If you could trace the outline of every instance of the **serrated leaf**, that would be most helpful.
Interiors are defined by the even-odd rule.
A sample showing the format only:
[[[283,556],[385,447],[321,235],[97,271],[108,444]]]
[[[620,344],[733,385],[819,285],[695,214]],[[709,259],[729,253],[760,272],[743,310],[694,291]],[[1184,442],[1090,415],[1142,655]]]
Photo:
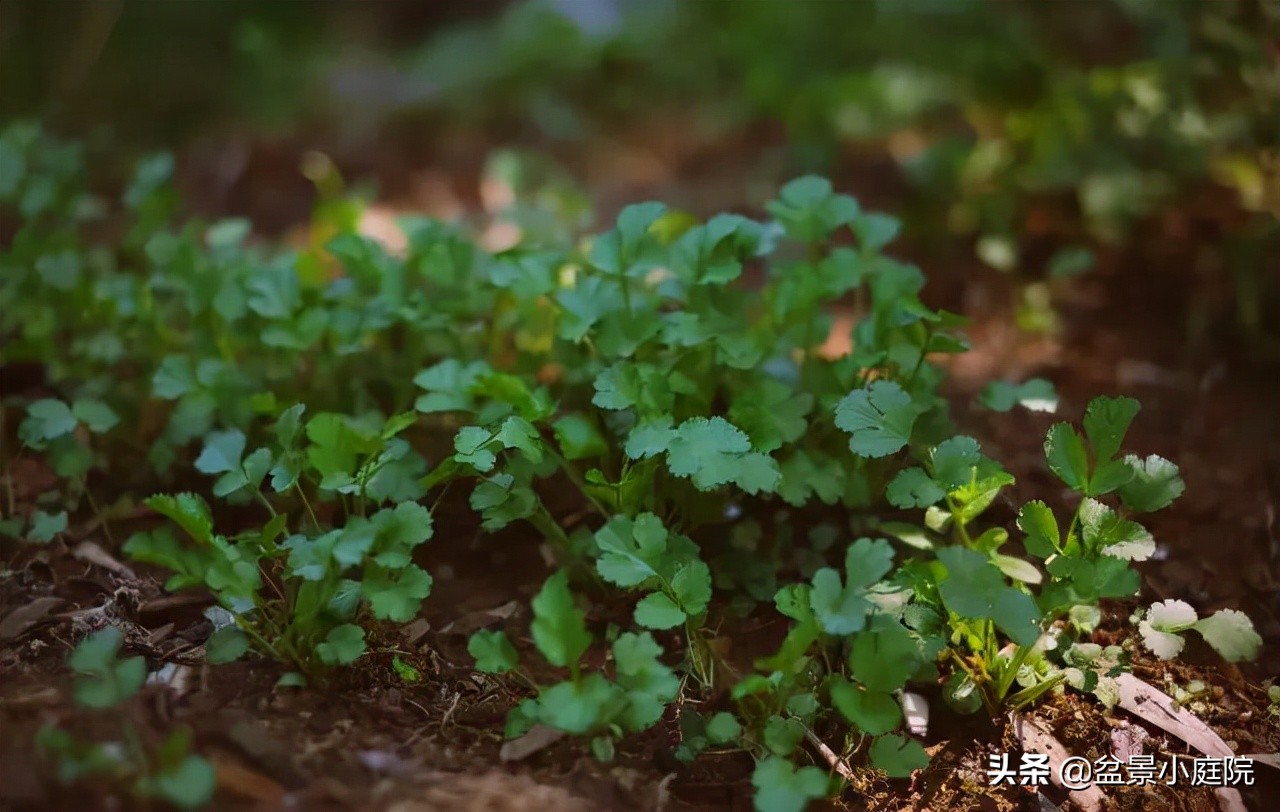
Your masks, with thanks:
[[[538,721],[550,727],[576,735],[583,734],[602,727],[615,717],[627,701],[625,693],[618,685],[610,682],[598,673],[589,673],[576,682],[570,681],[562,682],[542,691],[538,698],[537,707]]]
[[[913,772],[928,766],[929,757],[920,742],[895,734],[878,737],[872,744],[869,751],[871,762],[874,767],[885,771],[890,778],[906,778],[911,776]]]
[[[66,511],[60,511],[53,514],[49,514],[37,509],[32,518],[30,529],[26,532],[26,539],[31,542],[44,543],[52,541],[55,536],[66,531],[68,524],[68,516]]]
[[[910,396],[896,382],[876,381],[866,388],[855,390],[844,397],[836,407],[835,425],[850,434],[850,449],[861,456],[875,458],[887,456],[900,450],[907,445],[916,417]]]
[[[734,400],[729,412],[729,419],[747,434],[754,448],[762,452],[771,452],[800,438],[807,428],[806,416],[813,407],[813,396],[807,393],[794,393],[791,387],[779,381],[766,378],[757,381],[743,390]]]
[[[515,668],[518,663],[518,654],[508,638],[502,631],[481,629],[473,633],[468,643],[468,652],[475,659],[477,670],[488,673],[500,674],[508,672]]]
[[[1072,426],[1066,423],[1058,423],[1051,427],[1047,435],[1044,446],[1046,459],[1052,472],[1073,490],[1083,493],[1088,487],[1088,460],[1082,439]]]
[[[539,593],[532,601],[534,619],[531,625],[533,639],[540,652],[551,664],[563,667],[574,666],[590,644],[591,638],[585,627],[585,615],[576,605],[568,586],[567,572],[559,571],[547,579]]]
[[[181,493],[174,495],[161,494],[153,496],[144,501],[147,506],[174,521],[196,541],[208,544],[212,543],[213,521],[208,505],[200,496],[192,493]]]
[[[225,626],[214,631],[206,642],[206,659],[211,663],[218,664],[230,662],[238,659],[248,651],[249,645],[249,639],[240,629],[234,626]]]
[[[204,449],[195,462],[195,466],[198,471],[208,474],[216,474],[238,470],[246,444],[245,434],[236,428],[225,431],[215,431],[206,436]]]
[[[897,729],[901,724],[903,719],[900,706],[891,694],[863,689],[837,677],[831,682],[830,689],[832,704],[842,715],[862,732],[872,735],[878,735]]]
[[[656,575],[665,554],[668,534],[660,519],[652,513],[644,513],[631,520],[624,516],[613,516],[595,535],[595,541],[602,554],[597,561],[597,569],[605,580],[618,586],[633,587]]]
[[[1039,623],[1040,615],[1030,596],[1006,584],[1001,572],[981,553],[964,548],[949,547],[937,549],[938,560],[946,567],[947,576],[939,585],[939,591],[948,609],[966,618],[988,618],[1017,643],[1027,646],[1035,643],[1040,633]]]
[[[698,615],[704,611],[711,598],[712,588],[711,572],[707,565],[699,560],[693,560],[680,568],[671,579],[671,588],[682,610],[689,615]]]
[[[29,444],[41,444],[68,434],[75,430],[78,422],[70,407],[61,400],[46,398],[32,402],[27,408],[27,418],[23,422],[19,432],[22,439]]]
[[[454,439],[454,446],[456,453],[453,458],[458,463],[470,465],[480,472],[487,472],[492,470],[496,461],[496,455],[486,447],[495,439],[493,433],[483,428],[476,426],[466,426],[459,430]]]
[[[804,737],[805,726],[799,719],[774,715],[767,720],[763,734],[763,742],[768,749],[779,756],[786,756],[792,753]]]
[[[433,582],[431,577],[424,569],[412,564],[400,568],[389,569],[375,565],[367,569],[361,584],[361,592],[368,601],[374,616],[380,619],[403,623],[407,622],[417,615],[423,599],[430,594]]]
[[[700,490],[709,490],[724,484],[735,483],[749,492],[773,489],[780,477],[775,461],[765,455],[753,453],[747,435],[720,416],[709,418],[692,418],[679,425],[667,448],[667,466],[672,474],[691,479]]]
[[[1262,641],[1248,616],[1238,610],[1223,609],[1196,622],[1193,626],[1209,644],[1228,662],[1251,661],[1257,658]]]
[[[687,615],[668,597],[660,592],[655,592],[648,595],[637,603],[634,612],[634,619],[637,624],[647,628],[661,630],[673,628],[685,622]]]
[[[1185,491],[1185,485],[1175,464],[1157,455],[1151,455],[1143,459],[1135,455],[1126,455],[1122,461],[1132,472],[1132,477],[1120,487],[1119,494],[1125,506],[1132,510],[1140,512],[1152,512],[1167,507]]]
[[[1198,615],[1192,606],[1184,601],[1171,599],[1159,602],[1151,606],[1144,619],[1139,622],[1139,632],[1144,645],[1160,659],[1171,659],[1179,654],[1185,645],[1185,641],[1181,633],[1193,627],[1198,621]]]
[[[1082,422],[1096,460],[1100,463],[1110,460],[1118,451],[1131,422],[1141,408],[1139,402],[1129,397],[1109,397],[1101,396],[1093,399],[1088,406]]]
[[[845,579],[843,584],[839,573],[831,568],[820,569],[814,574],[810,597],[811,609],[826,633],[840,635],[854,633],[864,628],[874,605],[867,596],[867,587],[882,578],[892,567],[893,549],[887,540],[860,538],[847,549],[845,561]]]
[[[348,623],[333,628],[326,636],[324,641],[316,646],[316,652],[321,661],[330,665],[345,665],[355,662],[364,652],[366,647],[364,630],[358,626]]]
[[[1044,502],[1036,500],[1025,504],[1019,512],[1017,526],[1024,534],[1024,544],[1028,552],[1042,558],[1046,558],[1060,551],[1060,533],[1054,513]]]
[[[711,745],[722,745],[736,742],[742,734],[742,726],[732,713],[722,711],[715,714],[706,724],[706,736]]]
[[[106,404],[101,401],[91,398],[79,398],[72,404],[72,412],[78,421],[84,424],[94,433],[104,433],[118,424],[120,420],[119,416]]]
[[[553,424],[553,429],[564,459],[575,460],[604,456],[608,451],[607,443],[593,421],[582,415],[575,414],[562,417]]]
[[[1129,561],[1146,561],[1155,552],[1155,542],[1149,531],[1136,522],[1123,518],[1113,510],[1097,500],[1086,498],[1082,503],[1079,510],[1081,533],[1086,549]]]
[[[941,501],[947,494],[921,467],[912,467],[899,472],[886,488],[886,497],[892,505],[904,509],[916,507],[921,508],[927,507]]]
[[[622,712],[621,721],[626,730],[637,732],[649,728],[662,717],[667,704],[674,699],[680,688],[680,681],[673,670],[660,661],[662,649],[647,631],[639,634],[629,632],[621,634],[613,646],[614,660],[617,671],[617,684],[627,691],[628,705]]]
[[[850,672],[853,678],[871,691],[888,692],[901,688],[919,669],[923,661],[919,646],[906,628],[892,616],[881,615],[876,617],[870,629],[862,631],[855,636],[849,651]]]
[[[797,768],[786,759],[775,755],[758,762],[752,776],[752,784],[755,788],[754,805],[757,812],[803,812],[810,800],[822,798],[827,795],[828,778],[825,772],[813,766]]]

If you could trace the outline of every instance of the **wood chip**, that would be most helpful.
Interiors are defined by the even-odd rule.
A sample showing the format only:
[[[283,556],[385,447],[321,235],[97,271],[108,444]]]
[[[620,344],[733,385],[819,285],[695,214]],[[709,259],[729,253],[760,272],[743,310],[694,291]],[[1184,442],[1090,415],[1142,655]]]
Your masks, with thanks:
[[[1120,690],[1119,707],[1177,737],[1194,749],[1206,755],[1219,758],[1236,757],[1235,751],[1203,721],[1174,701],[1172,697],[1131,674],[1122,674],[1115,679]],[[1239,791],[1228,787],[1215,788],[1220,810],[1224,812],[1248,812]]]
[[[1050,732],[1031,719],[1014,714],[1009,715],[1016,736],[1025,751],[1048,755],[1051,763],[1049,778],[1057,786],[1063,789],[1060,772],[1063,763],[1072,756],[1063,744]],[[1068,790],[1068,794],[1072,802],[1085,812],[1102,812],[1106,807],[1106,798],[1101,789],[1094,785],[1089,785],[1079,789]]]
[[[71,552],[74,557],[85,562],[104,568],[122,578],[132,581],[137,580],[137,576],[132,569],[117,560],[96,543],[89,541],[82,541]]]
[[[565,737],[565,732],[540,724],[536,724],[524,735],[503,744],[499,752],[500,760],[504,762],[517,762],[525,759]]]
[[[65,602],[60,598],[47,596],[38,598],[13,610],[0,621],[0,642],[17,639],[35,626],[46,620],[53,611],[61,606]]]

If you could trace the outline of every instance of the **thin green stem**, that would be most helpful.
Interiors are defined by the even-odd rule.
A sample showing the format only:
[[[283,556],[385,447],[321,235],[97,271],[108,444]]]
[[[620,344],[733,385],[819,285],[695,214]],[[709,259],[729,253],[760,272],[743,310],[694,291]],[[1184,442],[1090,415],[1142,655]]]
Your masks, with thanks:
[[[322,529],[314,510],[299,480],[295,480],[294,487],[299,496],[310,521],[314,529],[319,533]]]

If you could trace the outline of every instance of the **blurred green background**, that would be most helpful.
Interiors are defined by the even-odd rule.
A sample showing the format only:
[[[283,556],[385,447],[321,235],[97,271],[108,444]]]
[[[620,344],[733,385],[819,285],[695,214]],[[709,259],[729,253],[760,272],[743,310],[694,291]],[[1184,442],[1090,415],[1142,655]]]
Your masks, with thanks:
[[[86,140],[90,162],[120,177],[135,156],[156,149],[174,150],[193,212],[248,214],[263,229],[284,233],[307,219],[317,192],[300,168],[305,155],[326,154],[347,179],[372,181],[379,197],[401,208],[450,211],[481,205],[494,172],[523,192],[547,195],[563,216],[592,200],[601,219],[631,200],[659,196],[700,215],[729,208],[753,213],[780,183],[804,171],[823,173],[867,202],[905,217],[909,252],[958,286],[979,275],[1007,280],[1010,313],[1028,330],[1054,330],[1062,288],[1081,275],[1103,279],[1112,298],[1137,297],[1177,325],[1172,339],[1192,354],[1228,346],[1273,359],[1280,344],[1280,66],[1280,3],[1273,0],[875,0],[835,1],[585,0],[386,2],[199,0],[164,2],[0,1],[0,119],[39,118],[50,132]]]

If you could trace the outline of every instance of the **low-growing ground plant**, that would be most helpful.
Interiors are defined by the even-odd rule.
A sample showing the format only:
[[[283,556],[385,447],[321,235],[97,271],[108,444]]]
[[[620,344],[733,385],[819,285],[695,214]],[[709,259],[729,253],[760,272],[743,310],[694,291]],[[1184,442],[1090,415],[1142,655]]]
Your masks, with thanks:
[[[701,222],[656,202],[626,206],[605,233],[579,238],[551,228],[494,254],[479,247],[462,226],[406,219],[407,249],[398,255],[354,230],[356,202],[323,197],[315,230],[329,239],[287,252],[256,245],[245,222],[174,222],[166,159],[146,160],[122,196],[128,225],[119,244],[91,244],[78,224],[111,208],[88,203],[75,155],[15,127],[1,136],[25,161],[0,201],[23,215],[13,246],[0,255],[4,312],[5,360],[47,360],[48,384],[63,397],[27,403],[22,439],[82,492],[100,441],[122,450],[101,464],[111,472],[145,461],[158,473],[189,467],[214,478],[205,493],[153,494],[145,504],[168,522],[133,533],[123,551],[170,572],[167,589],[204,588],[218,600],[205,657],[216,664],[254,653],[287,665],[282,684],[321,683],[329,670],[358,663],[378,625],[412,620],[433,586],[414,551],[437,533],[432,513],[441,500],[464,495],[488,534],[523,523],[544,542],[556,568],[532,602],[534,652],[523,652],[499,629],[478,630],[468,645],[480,671],[509,675],[528,695],[509,712],[507,734],[516,737],[537,723],[589,739],[593,753],[608,760],[622,740],[674,713],[682,736],[678,758],[729,745],[753,754],[757,808],[790,811],[841,787],[804,749],[818,741],[833,758],[903,779],[929,761],[925,749],[904,726],[903,691],[941,683],[944,699],[962,711],[1017,709],[1066,686],[1108,700],[1108,682],[1127,654],[1089,641],[1103,599],[1135,597],[1141,584],[1130,563],[1150,558],[1157,543],[1132,516],[1166,508],[1185,487],[1173,462],[1121,452],[1139,403],[1123,396],[1094,398],[1080,424],[1054,424],[1044,441],[1046,467],[1074,494],[1063,504],[1025,503],[1012,527],[988,518],[1015,478],[951,425],[939,357],[965,352],[964,318],[924,304],[922,271],[887,254],[900,225],[813,176],[785,184],[763,221],[726,213]],[[1254,656],[1258,640],[1242,615],[1198,617],[1164,604],[1143,619],[1141,636],[1158,655],[1177,653],[1177,633],[1194,627],[1229,660]],[[715,643],[750,613],[789,624],[781,645],[744,668]],[[980,400],[995,410],[1057,406],[1052,386],[1036,380],[988,387]],[[629,607],[603,636],[587,628],[582,602],[606,596]],[[850,352],[834,358],[823,352],[837,304],[855,309]],[[584,656],[607,642],[604,670],[585,669]],[[49,536],[51,517],[37,514],[30,536]],[[721,686],[729,689],[722,706],[705,706]]]
[[[103,742],[83,739],[53,724],[42,728],[37,737],[36,747],[56,764],[57,777],[63,784],[91,778],[125,790],[137,798],[159,800],[187,810],[207,805],[215,789],[214,767],[206,760],[191,752],[191,732],[178,727],[159,743],[147,743],[121,710],[143,685],[147,675],[144,657],[119,657],[123,634],[115,627],[107,627],[83,639],[66,661],[74,676],[73,693],[77,706],[97,712],[113,712],[121,716],[119,741]]]

